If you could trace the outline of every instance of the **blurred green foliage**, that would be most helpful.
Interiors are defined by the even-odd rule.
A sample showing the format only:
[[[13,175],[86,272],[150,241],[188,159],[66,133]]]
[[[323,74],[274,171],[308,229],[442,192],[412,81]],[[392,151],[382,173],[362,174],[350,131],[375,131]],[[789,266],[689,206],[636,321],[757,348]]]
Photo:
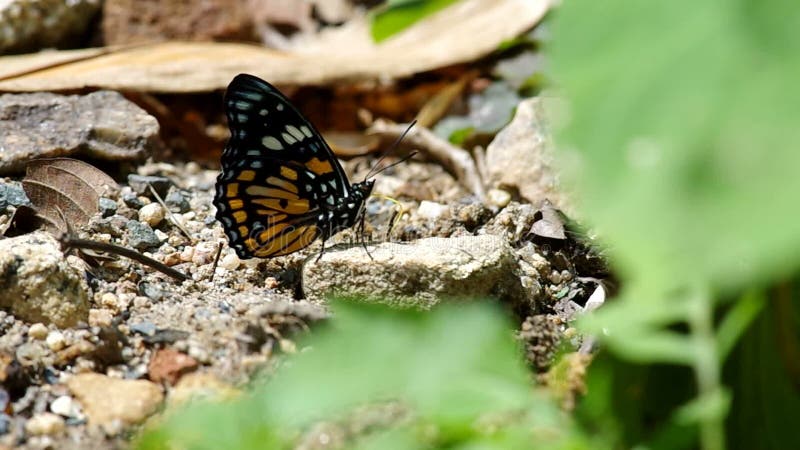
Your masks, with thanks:
[[[371,33],[372,37],[375,42],[380,42],[407,28],[423,18],[440,10],[448,6],[458,0],[388,0],[385,6],[371,15]]]
[[[303,345],[310,349],[289,359],[265,385],[257,387],[252,395],[230,403],[194,405],[170,416],[162,426],[146,433],[137,445],[140,450],[175,448],[190,449],[236,449],[293,448],[299,438],[317,421],[339,421],[345,428],[348,420],[358,420],[358,407],[388,402],[397,402],[409,411],[405,417],[398,417],[394,425],[354,437],[346,448],[375,449],[518,449],[522,448],[577,449],[593,448],[567,417],[545,395],[532,389],[529,372],[522,362],[509,325],[498,311],[485,304],[453,305],[426,312],[389,310],[383,307],[336,302],[334,320],[316,331]]]
[[[550,51],[554,80],[569,102],[559,136],[563,164],[576,188],[581,208],[607,244],[625,285],[620,298],[584,321],[583,330],[599,334],[615,355],[642,367],[639,378],[651,376],[655,363],[690,366],[694,377],[678,384],[660,383],[661,393],[679,390],[689,381],[695,387],[695,399],[675,395],[688,403],[657,420],[645,421],[643,411],[625,415],[630,408],[613,408],[624,446],[647,445],[663,448],[694,448],[697,441],[679,442],[670,438],[678,429],[697,428],[700,445],[708,450],[725,448],[724,418],[733,404],[732,418],[739,417],[748,386],[778,385],[786,370],[764,358],[749,374],[753,377],[723,388],[722,363],[736,346],[764,345],[740,339],[756,318],[762,322],[766,303],[776,301],[764,286],[780,282],[800,266],[800,176],[800,88],[795,81],[800,73],[800,41],[792,36],[800,25],[800,8],[786,1],[743,2],[730,0],[654,2],[576,0],[564,3],[555,15]],[[772,426],[770,435],[753,438],[751,448],[795,448],[789,436],[798,430]],[[786,390],[780,404],[769,404],[790,417],[800,417],[798,385]],[[658,391],[641,390],[637,401],[665,405]],[[594,401],[610,405],[621,392],[610,389]],[[788,333],[770,342],[797,345],[798,333]],[[606,371],[606,377],[634,373],[629,369]],[[800,308],[796,295],[788,301],[790,311]],[[634,430],[648,422],[647,433]],[[740,435],[727,428],[735,443]],[[605,376],[593,367],[592,376]]]

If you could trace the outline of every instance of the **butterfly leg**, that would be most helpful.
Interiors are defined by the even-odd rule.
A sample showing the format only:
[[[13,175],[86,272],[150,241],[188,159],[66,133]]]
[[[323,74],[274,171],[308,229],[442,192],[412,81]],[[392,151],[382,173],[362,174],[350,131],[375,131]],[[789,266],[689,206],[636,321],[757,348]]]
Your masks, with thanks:
[[[365,251],[372,261],[374,261],[374,259],[369,251],[366,243],[365,222],[365,214],[362,213],[360,217],[357,233],[361,240],[361,243]]]

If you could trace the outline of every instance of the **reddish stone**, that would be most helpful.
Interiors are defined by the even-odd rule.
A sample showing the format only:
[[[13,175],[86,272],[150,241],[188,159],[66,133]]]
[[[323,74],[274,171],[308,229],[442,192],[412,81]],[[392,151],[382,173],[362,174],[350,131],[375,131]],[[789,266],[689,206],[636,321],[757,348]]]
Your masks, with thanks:
[[[173,386],[183,375],[194,371],[199,365],[195,359],[187,355],[172,349],[161,349],[156,352],[151,359],[148,368],[149,377],[151,381],[158,383],[166,382]]]

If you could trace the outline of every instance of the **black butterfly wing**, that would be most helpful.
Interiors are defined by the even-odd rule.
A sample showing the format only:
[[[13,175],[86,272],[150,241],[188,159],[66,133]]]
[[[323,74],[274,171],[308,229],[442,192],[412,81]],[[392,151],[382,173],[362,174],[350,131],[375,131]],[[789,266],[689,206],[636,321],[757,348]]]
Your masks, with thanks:
[[[308,246],[322,233],[319,227],[319,205],[320,193],[312,174],[302,164],[272,158],[251,156],[232,163],[230,167],[222,172],[218,180],[214,202],[217,208],[217,217],[222,223],[230,243],[239,257],[246,259],[254,256],[264,258],[289,254]]]
[[[299,250],[309,245],[327,229],[325,215],[320,216],[321,205],[329,209],[351,195],[351,187],[339,163],[318,132],[277,89],[265,81],[247,74],[239,74],[230,84],[225,96],[225,105],[231,136],[222,156],[222,170],[218,178],[214,203],[217,208],[217,218],[222,222],[230,244],[241,258],[281,256]]]
[[[259,156],[300,163],[307,167],[320,180],[329,186],[330,195],[348,197],[350,193],[350,185],[343,170],[329,147],[315,128],[289,101],[282,93],[269,83],[257,77],[246,74],[240,74],[235,77],[229,85],[225,97],[225,106],[231,137],[222,155],[222,170],[247,156]]]

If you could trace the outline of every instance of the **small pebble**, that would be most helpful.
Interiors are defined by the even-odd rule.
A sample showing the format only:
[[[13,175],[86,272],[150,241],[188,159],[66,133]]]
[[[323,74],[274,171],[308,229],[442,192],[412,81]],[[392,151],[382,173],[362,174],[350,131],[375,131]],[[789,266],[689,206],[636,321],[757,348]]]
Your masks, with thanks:
[[[181,252],[179,256],[180,260],[183,262],[191,262],[194,255],[195,250],[193,246],[186,246]]]
[[[88,321],[90,326],[105,327],[110,326],[113,320],[113,315],[111,311],[107,309],[101,309],[93,308],[89,310],[89,316]]]
[[[189,202],[186,198],[181,192],[176,190],[172,190],[167,196],[164,200],[168,208],[173,212],[181,213],[185,213],[190,210],[191,207]]]
[[[116,212],[118,207],[117,202],[113,200],[105,197],[100,197],[98,204],[98,208],[103,218],[113,216]]]
[[[62,349],[66,346],[66,340],[63,334],[59,331],[52,331],[47,335],[46,339],[46,343],[52,351],[58,351]]]
[[[65,417],[73,417],[78,415],[78,408],[76,403],[70,396],[64,395],[55,399],[50,405],[50,411],[55,414]]]
[[[218,247],[216,243],[204,241],[197,244],[194,250],[194,253],[191,259],[193,263],[199,266],[211,263],[214,259],[218,251]]]
[[[154,301],[160,301],[163,299],[164,295],[163,289],[156,283],[143,282],[139,284],[139,293],[144,296]]]
[[[424,200],[420,204],[417,211],[419,216],[423,218],[432,220],[437,219],[443,215],[447,210],[447,206],[442,204],[430,201]]]
[[[25,428],[26,432],[32,435],[50,435],[62,432],[65,428],[65,424],[63,418],[56,414],[45,412],[35,415],[25,423]]]
[[[127,222],[126,227],[128,231],[128,242],[130,246],[142,251],[154,248],[158,248],[161,244],[161,241],[148,224],[133,220]]]
[[[144,206],[144,202],[133,192],[128,191],[121,194],[121,198],[124,204],[130,208],[138,210]]]
[[[164,258],[163,263],[168,266],[173,266],[178,264],[181,263],[180,253],[178,252],[173,252],[164,256]]]
[[[236,270],[239,266],[241,261],[235,253],[229,253],[223,257],[220,261],[219,266],[228,270]]]
[[[28,336],[33,339],[40,340],[45,339],[48,334],[48,329],[44,324],[40,323],[36,323],[31,325],[28,331]]]
[[[506,206],[510,203],[511,199],[511,194],[505,190],[499,189],[490,189],[487,193],[488,200],[491,205],[496,206],[501,208]]]
[[[133,306],[140,309],[149,307],[151,305],[151,301],[148,297],[144,296],[136,296],[133,300]]]
[[[120,305],[119,304],[120,302],[118,297],[116,294],[109,292],[104,292],[100,297],[99,303],[103,306],[111,309],[118,310]]]
[[[165,216],[165,212],[163,207],[158,203],[151,203],[143,206],[139,211],[138,216],[140,221],[146,223],[152,227],[156,227],[164,220]]]
[[[169,236],[164,232],[158,229],[157,228],[154,232],[160,241],[163,242],[167,240]]]

